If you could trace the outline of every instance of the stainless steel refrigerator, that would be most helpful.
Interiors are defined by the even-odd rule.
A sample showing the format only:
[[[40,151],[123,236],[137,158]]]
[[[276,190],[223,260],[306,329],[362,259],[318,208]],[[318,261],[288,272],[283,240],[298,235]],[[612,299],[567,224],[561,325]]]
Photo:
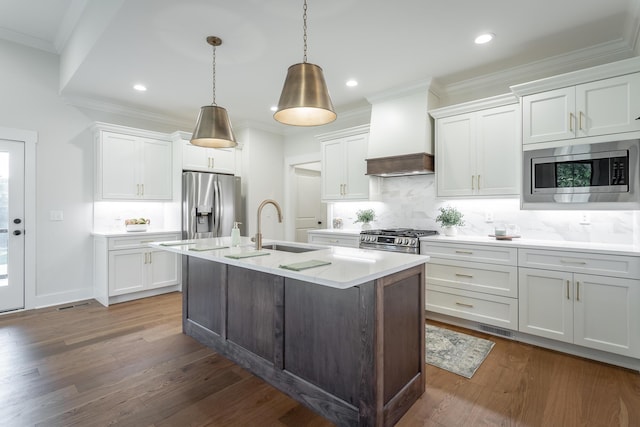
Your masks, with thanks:
[[[230,236],[234,221],[241,222],[241,235],[244,235],[244,211],[242,206],[240,177],[229,175],[200,172],[184,171],[182,177],[183,204],[182,221],[182,229],[183,239],[191,239]]]

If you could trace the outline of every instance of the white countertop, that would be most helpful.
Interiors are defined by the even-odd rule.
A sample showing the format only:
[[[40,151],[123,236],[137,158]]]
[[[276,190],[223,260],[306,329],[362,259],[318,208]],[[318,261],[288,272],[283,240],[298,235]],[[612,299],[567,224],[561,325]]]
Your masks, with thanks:
[[[266,249],[260,249],[270,255],[239,259],[226,258],[225,255],[250,253],[256,250],[248,237],[242,237],[240,247],[197,251],[190,248],[206,248],[230,245],[230,237],[217,238],[167,242],[150,243],[149,246],[177,253],[263,272],[340,289],[345,289],[420,265],[428,261],[429,256],[341,247],[332,247],[268,240],[263,241],[263,246],[273,243],[292,246],[318,248],[318,250],[300,253],[295,253]],[[301,262],[311,260],[330,261],[330,265],[316,267],[300,271],[294,271],[281,268],[278,266]]]
[[[636,245],[612,244],[605,243],[540,240],[525,238],[515,238],[511,241],[505,240],[497,240],[493,237],[485,236],[472,236],[460,235],[451,237],[443,235],[429,236],[420,238],[420,240],[426,242],[430,241],[471,244],[486,245],[505,246],[517,248],[542,249],[553,250],[564,250],[577,252],[594,253],[616,255],[640,256],[640,247]]]
[[[180,235],[182,234],[182,230],[168,229],[157,229],[151,228],[146,231],[132,232],[128,232],[124,230],[116,230],[94,231],[93,230],[91,234],[95,236],[112,237],[134,237],[144,235],[172,234],[176,233]]]

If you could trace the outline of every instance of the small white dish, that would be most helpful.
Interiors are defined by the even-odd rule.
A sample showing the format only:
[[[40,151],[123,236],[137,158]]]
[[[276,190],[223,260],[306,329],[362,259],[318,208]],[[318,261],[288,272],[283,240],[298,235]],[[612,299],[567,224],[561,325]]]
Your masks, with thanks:
[[[148,224],[129,224],[125,226],[126,231],[129,232],[140,232],[147,231],[148,227]]]

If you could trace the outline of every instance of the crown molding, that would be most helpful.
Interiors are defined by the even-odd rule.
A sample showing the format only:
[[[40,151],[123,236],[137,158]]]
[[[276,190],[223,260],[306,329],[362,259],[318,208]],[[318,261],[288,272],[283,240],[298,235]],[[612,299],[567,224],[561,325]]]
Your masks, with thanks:
[[[519,102],[518,98],[512,93],[504,94],[482,99],[444,107],[431,110],[429,110],[429,114],[433,117],[437,119],[486,109],[508,105],[515,104]]]
[[[627,41],[621,39],[616,41],[601,44],[569,53],[558,55],[500,71],[461,81],[448,84],[440,84],[441,92],[445,98],[454,99],[474,98],[477,92],[487,88],[497,88],[503,92],[509,89],[509,86],[542,78],[598,65],[618,61],[635,55]]]
[[[327,141],[335,139],[357,135],[370,132],[369,131],[370,126],[368,125],[362,125],[336,131],[329,132],[321,134],[315,135],[315,139],[316,138],[321,141]]]
[[[402,96],[415,94],[417,91],[422,90],[429,91],[432,81],[431,77],[427,79],[423,80],[406,85],[386,90],[366,97],[366,98],[369,103],[373,103]]]
[[[63,97],[61,98],[69,105],[79,108],[83,108],[96,111],[113,114],[117,114],[136,119],[145,120],[167,126],[171,126],[177,129],[193,127],[194,123],[185,121],[178,118],[172,117],[162,114],[128,106],[85,97]]]

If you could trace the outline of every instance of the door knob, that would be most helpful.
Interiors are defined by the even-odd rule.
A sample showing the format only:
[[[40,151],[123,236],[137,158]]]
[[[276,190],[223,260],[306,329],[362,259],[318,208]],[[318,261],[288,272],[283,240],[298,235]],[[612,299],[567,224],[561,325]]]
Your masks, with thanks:
[[[12,232],[14,233],[13,234],[17,236],[17,235],[21,235],[22,233],[22,231],[20,230],[16,230]]]
[[[19,224],[23,221],[19,218],[17,218],[13,220],[14,224]]]

